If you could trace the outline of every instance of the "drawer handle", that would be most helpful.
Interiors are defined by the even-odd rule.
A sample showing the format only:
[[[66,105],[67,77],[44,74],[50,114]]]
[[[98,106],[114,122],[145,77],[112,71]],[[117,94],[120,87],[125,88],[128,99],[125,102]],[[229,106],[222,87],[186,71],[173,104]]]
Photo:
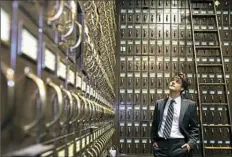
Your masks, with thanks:
[[[65,2],[64,6],[68,9],[69,9],[72,14],[72,18],[71,21],[72,19],[71,23],[71,27],[66,33],[62,35],[62,38],[65,38],[69,36],[69,34],[70,36],[74,29],[74,24],[75,12],[73,12],[72,8],[67,4]],[[69,21],[68,23],[70,23]]]
[[[50,122],[49,121],[46,125],[47,128],[48,126],[48,128],[52,126],[56,123],[58,122],[58,121],[61,117],[63,113],[64,104],[63,103],[63,97],[61,89],[54,83],[52,81],[49,77],[47,80],[47,82],[48,86],[52,87],[55,91],[57,96],[58,104],[58,113],[54,120]]]
[[[70,92],[62,87],[61,88],[61,89],[67,96],[69,100],[69,104],[70,106],[69,105],[70,109],[70,114],[68,116],[67,121],[63,122],[61,122],[61,125],[63,125],[67,123],[68,123],[72,116],[73,112],[73,102],[71,92]]]
[[[80,105],[83,113],[84,113],[82,117],[80,118],[79,122],[82,121],[84,121],[86,116],[88,116],[85,114],[87,114],[85,110],[86,106],[86,99],[80,95],[78,95],[84,103],[85,104],[82,104]]]
[[[79,46],[82,40],[82,28],[81,24],[76,21],[75,22],[75,23],[77,26],[79,30],[79,37],[75,45],[70,48],[71,50],[71,51]]]
[[[15,90],[15,75],[13,70],[5,65],[3,62],[1,62],[0,67],[1,73],[3,74],[7,81],[7,108],[9,109],[6,114],[6,116],[5,118],[1,120],[1,130],[5,130],[4,129],[9,123],[12,119],[13,118],[14,106]]]
[[[60,0],[60,6],[57,12],[53,17],[49,17],[48,20],[48,24],[51,24],[53,21],[58,20],[58,19],[61,15],[63,11],[64,5],[64,1],[62,0]]]
[[[36,85],[38,89],[40,99],[41,107],[41,112],[39,116],[39,117],[35,118],[37,119],[32,122],[33,123],[28,124],[23,127],[24,131],[27,132],[33,128],[39,123],[42,118],[44,114],[46,105],[47,105],[46,98],[46,88],[44,83],[41,79],[31,72],[30,68],[28,67],[27,66],[24,70],[26,77],[32,80]]]
[[[91,102],[87,99],[86,98],[86,102],[87,108],[86,106],[88,114],[86,117],[86,120],[90,120],[91,116]]]
[[[80,106],[81,104],[79,96],[72,92],[72,96],[77,100],[77,115],[71,122],[70,120],[70,124],[75,123],[73,122],[77,122],[77,121],[80,116]]]

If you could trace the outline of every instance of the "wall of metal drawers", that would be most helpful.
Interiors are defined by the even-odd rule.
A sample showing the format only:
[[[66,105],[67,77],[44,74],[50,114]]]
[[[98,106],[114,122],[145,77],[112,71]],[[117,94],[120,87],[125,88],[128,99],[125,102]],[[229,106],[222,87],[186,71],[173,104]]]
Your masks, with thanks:
[[[118,46],[116,56],[117,56],[118,92],[118,110],[117,114],[119,121],[118,132],[120,137],[119,144],[119,150],[121,154],[152,154],[150,135],[150,131],[154,107],[154,102],[158,99],[166,97],[169,91],[168,86],[170,78],[175,72],[182,71],[187,74],[188,79],[191,84],[188,91],[184,95],[192,100],[196,101],[197,95],[196,90],[194,58],[189,5],[187,0],[122,0],[117,4],[118,16],[118,38],[117,42]],[[232,4],[231,0],[219,0],[219,4],[216,9],[218,18],[226,72],[226,76],[228,83],[229,95],[232,91],[232,86],[231,82],[232,74]],[[204,108],[205,118],[210,120],[211,123],[216,123],[218,118],[228,119],[224,107],[219,107],[209,106]],[[219,130],[225,135],[223,139],[215,139],[216,131],[209,128],[205,142],[209,145],[213,145],[217,143],[222,146],[229,146],[232,141],[228,141],[229,137],[226,130]],[[213,69],[210,71],[200,71],[199,79],[203,79],[220,80],[222,76]],[[219,99],[218,95],[213,93],[221,94],[223,89],[205,89],[202,94],[204,94],[207,101],[212,102],[216,99]],[[202,56],[197,60],[207,63],[214,62],[218,58],[211,58],[211,52],[204,51]],[[209,29],[214,25],[211,20],[206,20],[202,21],[198,21],[200,29]],[[217,156],[230,153],[230,150],[220,151],[210,149],[206,156]],[[199,41],[203,37],[208,39],[206,44],[216,44],[214,37],[208,36],[198,36]],[[201,150],[200,143],[194,153],[200,155]],[[231,106],[232,97],[230,96],[230,104]]]
[[[114,2],[103,2],[67,0],[41,1],[33,0],[31,1],[0,1],[1,40],[0,45],[0,71],[1,133],[1,156],[70,156],[83,156],[87,157],[108,156],[109,150],[113,146],[112,139],[115,132],[114,125],[114,121],[115,112],[113,107],[115,75],[114,71],[115,65],[114,50],[115,42],[114,33],[116,26],[114,16]],[[95,33],[99,33],[100,37],[97,35],[98,41]]]

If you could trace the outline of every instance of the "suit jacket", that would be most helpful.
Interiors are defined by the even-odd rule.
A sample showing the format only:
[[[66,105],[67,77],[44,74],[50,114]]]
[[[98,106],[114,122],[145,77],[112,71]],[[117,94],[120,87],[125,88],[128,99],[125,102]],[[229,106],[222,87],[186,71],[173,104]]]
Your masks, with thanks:
[[[196,146],[196,142],[198,139],[199,134],[198,131],[198,120],[196,103],[193,101],[187,99],[181,98],[181,106],[179,120],[179,127],[180,131],[183,135],[185,138],[185,139],[192,149]],[[168,98],[164,99],[161,99],[157,101],[156,100],[155,108],[153,116],[153,119],[151,131],[151,138],[153,144],[159,137],[158,134],[159,129],[160,129],[163,118],[163,114],[165,106],[167,102]]]

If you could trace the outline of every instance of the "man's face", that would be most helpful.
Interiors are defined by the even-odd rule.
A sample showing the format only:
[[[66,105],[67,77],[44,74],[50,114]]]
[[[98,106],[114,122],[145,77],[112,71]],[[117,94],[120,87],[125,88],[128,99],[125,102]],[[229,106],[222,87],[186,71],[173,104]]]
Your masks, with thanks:
[[[182,86],[182,81],[180,77],[178,76],[174,76],[171,80],[169,86],[169,88],[171,91],[180,92],[184,89]]]

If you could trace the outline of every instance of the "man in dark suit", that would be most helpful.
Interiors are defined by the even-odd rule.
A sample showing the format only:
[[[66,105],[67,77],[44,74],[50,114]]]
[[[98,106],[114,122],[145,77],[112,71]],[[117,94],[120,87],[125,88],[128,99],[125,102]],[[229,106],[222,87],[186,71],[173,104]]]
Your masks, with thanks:
[[[190,157],[195,146],[199,136],[198,131],[198,126],[197,107],[195,102],[187,99],[182,98],[181,93],[188,88],[188,84],[187,79],[183,73],[181,73],[174,76],[171,80],[169,87],[169,97],[164,99],[158,100],[156,101],[151,131],[151,139],[155,157]]]

